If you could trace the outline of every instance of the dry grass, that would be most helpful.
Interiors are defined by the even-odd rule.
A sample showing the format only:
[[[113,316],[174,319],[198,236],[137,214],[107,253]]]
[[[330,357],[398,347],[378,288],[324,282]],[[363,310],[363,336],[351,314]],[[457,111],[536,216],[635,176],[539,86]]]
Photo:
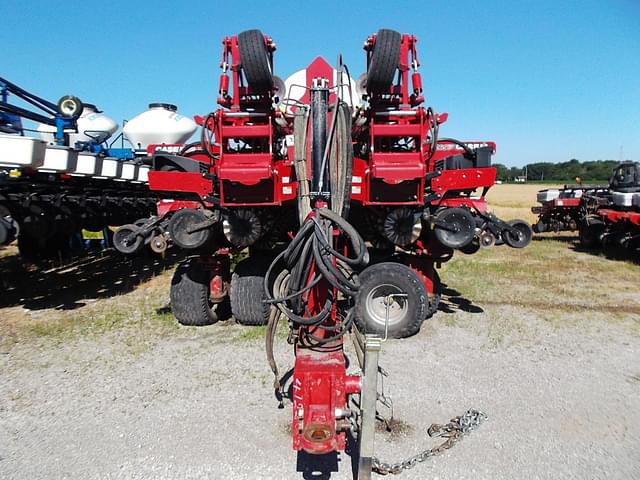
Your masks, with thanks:
[[[628,322],[635,333],[640,334],[640,267],[630,261],[613,261],[595,252],[580,251],[576,233],[565,232],[559,235],[552,234],[536,235],[532,243],[522,250],[501,246],[481,251],[471,256],[456,254],[453,260],[444,265],[441,274],[443,282],[473,304],[491,314],[489,335],[499,340],[506,335],[514,333],[519,334],[527,329],[525,317],[532,316],[544,320],[557,327],[600,319]],[[538,190],[550,187],[543,185],[496,185],[488,195],[489,208],[505,220],[517,218],[533,221],[536,217],[530,213],[530,207],[536,204],[535,195]]]
[[[487,195],[490,210],[500,218],[509,219],[519,218],[527,221],[533,223],[537,216],[531,213],[531,207],[537,205],[536,200],[536,193],[540,190],[547,188],[557,188],[560,186],[549,184],[545,185],[539,184],[500,184],[492,187]]]
[[[482,251],[470,256],[456,253],[453,260],[442,266],[441,277],[450,289],[449,294],[464,299],[473,306],[491,314],[490,334],[498,343],[505,334],[526,330],[526,315],[533,315],[558,326],[601,317],[617,321],[631,321],[636,332],[640,334],[640,267],[630,262],[609,260],[598,254],[579,251],[575,235],[567,233],[559,236],[550,234],[536,237],[530,246],[521,250],[501,246]],[[246,328],[225,321],[209,327],[195,329],[179,327],[167,308],[172,268],[138,285],[130,292],[102,299],[85,300],[86,305],[70,310],[51,308],[31,310],[18,306],[0,308],[0,350],[5,351],[17,343],[35,341],[66,342],[89,336],[114,336],[135,352],[142,352],[155,342],[168,337],[187,337],[214,335],[219,341],[260,341],[264,336],[264,328]],[[535,217],[530,212],[537,191],[548,185],[496,185],[488,194],[489,208],[504,219],[520,218],[533,221]],[[446,325],[463,325],[465,316],[440,313],[438,317]],[[16,255],[15,248],[0,251],[5,256]],[[278,336],[287,335],[284,323]]]

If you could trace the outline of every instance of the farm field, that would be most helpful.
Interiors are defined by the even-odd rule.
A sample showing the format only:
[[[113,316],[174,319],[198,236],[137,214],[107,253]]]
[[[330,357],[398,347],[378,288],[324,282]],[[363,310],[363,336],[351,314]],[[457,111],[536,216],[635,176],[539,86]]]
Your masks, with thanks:
[[[178,327],[168,309],[170,279],[178,256],[126,258],[111,252],[43,272],[21,267],[14,246],[0,252],[0,478],[118,478],[196,479],[221,478],[352,478],[351,458],[347,453],[329,460],[296,455],[290,447],[290,405],[280,410],[272,391],[272,378],[263,351],[264,327],[243,327],[230,320],[199,328]],[[483,410],[489,418],[479,429],[442,456],[427,460],[399,478],[480,479],[627,479],[640,477],[640,264],[610,260],[594,252],[580,251],[575,234],[540,235],[524,250],[496,247],[468,256],[459,253],[439,271],[445,286],[440,311],[412,338],[384,343],[380,364],[390,373],[384,384],[394,403],[394,431],[379,431],[376,447],[381,459],[395,461],[440,442],[428,438],[425,431],[432,422],[442,423],[472,407]],[[495,185],[488,196],[490,207],[502,218],[535,219],[529,210],[541,185]],[[293,358],[282,333],[276,354],[285,372]]]

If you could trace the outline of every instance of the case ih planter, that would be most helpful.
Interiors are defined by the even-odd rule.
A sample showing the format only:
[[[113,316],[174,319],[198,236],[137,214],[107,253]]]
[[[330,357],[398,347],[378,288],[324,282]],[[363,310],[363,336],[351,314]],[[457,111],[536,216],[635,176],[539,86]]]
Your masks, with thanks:
[[[531,228],[523,221],[503,222],[488,212],[484,196],[495,181],[496,170],[489,164],[496,145],[492,142],[464,142],[437,137],[440,126],[448,117],[425,107],[415,37],[384,29],[366,40],[367,72],[356,84],[345,72],[339,73],[320,57],[285,82],[272,75],[275,42],[255,29],[224,39],[218,102],[223,107],[197,121],[202,127],[201,140],[172,152],[156,151],[148,177],[151,190],[171,192],[176,204],[142,226],[128,225],[115,246],[123,251],[135,250],[158,236],[199,256],[177,273],[171,289],[182,290],[186,278],[200,282],[202,295],[197,299],[172,295],[176,317],[184,324],[206,324],[217,318],[216,310],[227,304],[215,295],[216,303],[207,301],[210,279],[231,278],[231,284],[219,291],[228,292],[234,317],[243,324],[262,324],[267,320],[262,297],[253,295],[255,283],[264,277],[269,261],[289,244],[295,232],[311,210],[310,195],[346,204],[344,215],[367,243],[372,264],[391,261],[393,268],[377,270],[376,278],[398,290],[407,285],[396,285],[396,271],[402,272],[414,287],[406,299],[398,300],[398,314],[388,332],[392,336],[408,336],[418,331],[422,322],[438,308],[440,287],[436,267],[451,258],[456,248],[468,254],[498,242],[521,248],[531,241]],[[372,287],[373,291],[363,291],[356,300],[363,306],[354,320],[373,331],[381,332],[377,310],[386,292]],[[323,138],[313,131],[310,113],[315,104],[335,104],[335,89],[341,90],[342,102],[329,113],[330,127]],[[217,260],[247,248],[250,255],[232,272],[218,270],[231,262]],[[338,174],[336,163],[338,155],[349,159]],[[328,170],[319,178],[308,178],[313,169],[319,172],[322,166]],[[215,266],[208,277],[199,273],[208,263]],[[311,96],[312,87],[329,91]],[[321,150],[328,141],[332,149]],[[189,278],[188,268],[197,272]],[[322,77],[324,85],[313,83]],[[187,310],[198,313],[182,315]]]
[[[275,42],[255,29],[224,39],[218,102],[222,108],[197,120],[202,127],[201,141],[169,151],[160,147],[153,155],[153,167],[148,175],[150,188],[166,196],[156,217],[140,225],[129,225],[117,233],[117,244],[134,251],[155,237],[192,252],[193,256],[177,269],[171,288],[172,310],[181,323],[191,325],[211,323],[231,309],[236,320],[247,325],[268,324],[267,351],[275,375],[277,395],[286,396],[271,349],[279,318],[287,318],[297,355],[292,378],[293,449],[318,454],[344,450],[348,434],[359,439],[362,478],[389,467],[372,458],[373,423],[375,419],[377,355],[382,337],[405,337],[416,333],[424,320],[438,308],[440,288],[436,267],[450,259],[455,249],[470,253],[499,241],[520,248],[531,240],[531,228],[522,221],[503,222],[488,212],[484,196],[495,180],[496,170],[489,164],[496,145],[491,142],[462,142],[437,136],[448,115],[425,108],[414,36],[383,29],[366,40],[367,72],[356,85],[339,59],[336,69],[319,57],[284,83],[272,74]],[[355,336],[363,375],[347,375],[342,342],[349,331]],[[229,255],[248,250],[248,255],[230,271]],[[481,417],[477,412],[468,414],[477,422]]]

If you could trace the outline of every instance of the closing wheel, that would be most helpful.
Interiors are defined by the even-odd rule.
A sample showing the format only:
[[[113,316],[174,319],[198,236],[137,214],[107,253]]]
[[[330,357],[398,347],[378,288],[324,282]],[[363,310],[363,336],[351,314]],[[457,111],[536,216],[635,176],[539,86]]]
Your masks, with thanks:
[[[265,92],[271,90],[274,85],[271,62],[265,41],[264,36],[260,30],[255,29],[242,32],[238,35],[238,45],[242,69],[249,85],[252,89],[258,92]]]
[[[377,32],[367,73],[367,91],[375,93],[381,93],[387,91],[393,82],[394,76],[399,64],[401,41],[401,34],[397,31],[386,29],[382,29]]]
[[[135,225],[129,224],[121,226],[117,229],[113,236],[113,245],[118,251],[124,254],[131,254],[140,250],[144,243],[144,238],[138,234],[139,228]]]
[[[422,323],[427,316],[429,300],[424,284],[415,272],[403,264],[391,262],[383,262],[366,268],[360,275],[360,288],[356,297],[356,321],[360,329],[367,333],[384,335],[388,315],[388,336],[394,338],[402,338],[410,336],[418,332]]]
[[[67,95],[60,98],[57,104],[57,108],[59,113],[65,118],[71,118],[79,116],[81,114],[84,107],[80,99],[74,96]]]
[[[460,249],[472,242],[475,232],[475,222],[473,217],[467,209],[457,208],[447,208],[438,213],[436,217],[436,225],[434,231],[435,236],[440,243],[449,248]]]
[[[238,322],[244,325],[264,325],[267,323],[270,311],[270,305],[263,302],[266,298],[264,290],[264,278],[270,263],[270,259],[249,257],[238,263],[232,275],[230,294],[231,310],[234,317]]]
[[[504,242],[509,246],[513,248],[525,248],[531,241],[533,236],[533,232],[529,223],[522,220],[511,220],[507,222],[511,227],[517,231],[517,233],[509,230],[503,230],[502,235]]]
[[[225,303],[213,303],[210,298],[210,289],[211,273],[195,258],[189,258],[179,265],[173,276],[170,291],[171,311],[180,324],[190,326],[201,326],[213,324],[224,316],[224,311]]]
[[[601,219],[597,217],[588,217],[585,222],[581,223],[579,229],[579,239],[582,247],[587,249],[597,247],[600,243],[600,238],[605,228],[605,226]]]

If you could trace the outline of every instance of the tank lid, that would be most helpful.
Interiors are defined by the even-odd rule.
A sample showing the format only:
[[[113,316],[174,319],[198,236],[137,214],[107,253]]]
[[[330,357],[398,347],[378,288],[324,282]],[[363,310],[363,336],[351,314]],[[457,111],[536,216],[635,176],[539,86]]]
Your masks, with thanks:
[[[103,113],[103,111],[98,109],[98,107],[94,104],[88,103],[84,103],[83,101],[83,107],[89,110],[94,111],[97,113]]]
[[[177,111],[177,106],[172,104],[164,103],[150,103],[147,108],[162,108],[175,112]]]

